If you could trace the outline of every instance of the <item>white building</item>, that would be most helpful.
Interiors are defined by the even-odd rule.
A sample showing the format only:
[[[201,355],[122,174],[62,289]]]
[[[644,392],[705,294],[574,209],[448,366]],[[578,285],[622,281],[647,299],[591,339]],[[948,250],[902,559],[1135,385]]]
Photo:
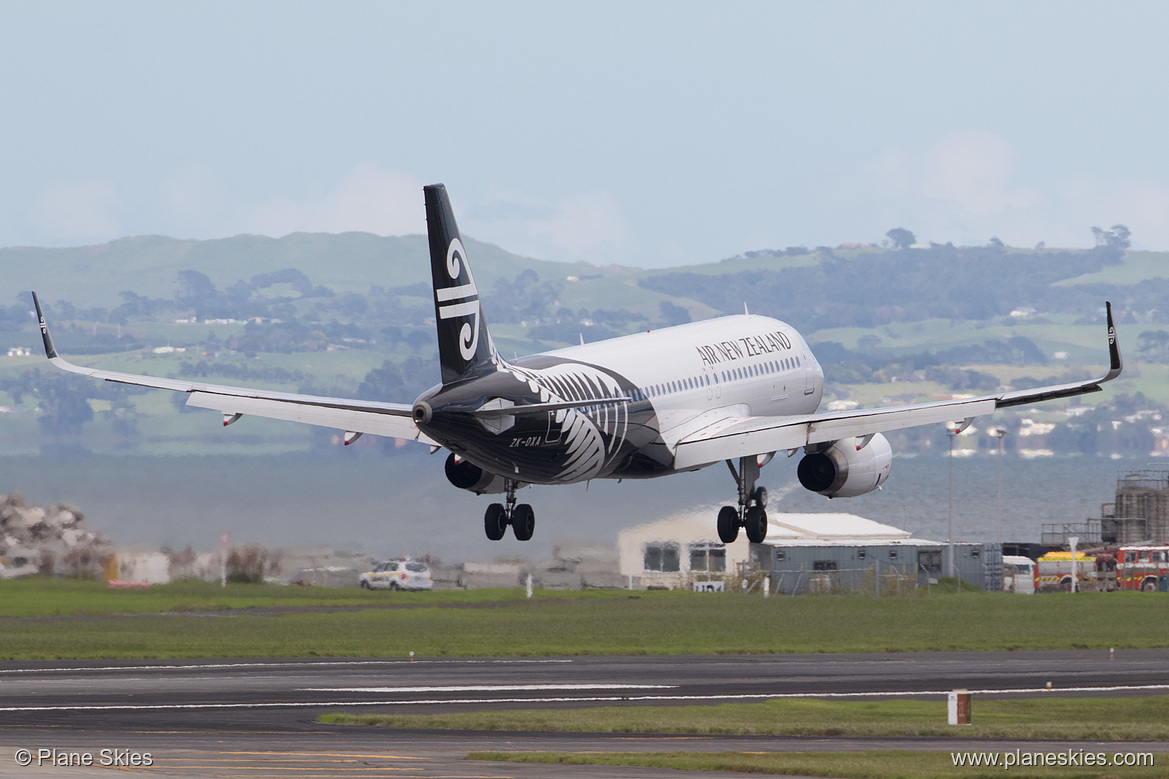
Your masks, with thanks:
[[[915,537],[910,532],[855,515],[840,513],[790,514],[770,511],[766,542],[751,546],[742,533],[735,543],[727,546],[718,541],[713,509],[675,515],[664,520],[627,529],[619,534],[620,570],[630,588],[690,588],[697,582],[718,580],[729,588],[745,562],[752,573],[764,578],[772,591],[792,594],[813,590],[877,588],[880,582],[915,587],[942,575],[947,544]],[[963,579],[985,589],[997,590],[1000,585],[1000,550],[995,544],[955,543],[955,570]]]
[[[658,521],[622,530],[618,536],[618,546],[620,573],[627,586],[634,588],[689,588],[696,582],[712,582],[723,583],[736,574],[740,564],[750,559],[750,545],[743,533],[734,544],[726,545],[719,540],[715,523],[716,509],[679,513]]]

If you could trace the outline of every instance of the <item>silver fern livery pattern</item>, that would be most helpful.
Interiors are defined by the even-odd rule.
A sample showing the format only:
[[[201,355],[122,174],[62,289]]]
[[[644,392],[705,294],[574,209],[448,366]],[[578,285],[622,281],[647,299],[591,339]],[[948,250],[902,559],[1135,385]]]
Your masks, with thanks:
[[[549,411],[546,444],[563,446],[567,455],[566,463],[552,481],[566,484],[600,477],[607,469],[611,469],[625,439],[629,424],[628,404],[622,402]],[[540,404],[555,404],[618,397],[623,391],[615,378],[592,366],[567,363],[540,370],[527,369],[501,362],[500,371],[515,375],[517,379],[527,383],[530,391],[536,393]]]

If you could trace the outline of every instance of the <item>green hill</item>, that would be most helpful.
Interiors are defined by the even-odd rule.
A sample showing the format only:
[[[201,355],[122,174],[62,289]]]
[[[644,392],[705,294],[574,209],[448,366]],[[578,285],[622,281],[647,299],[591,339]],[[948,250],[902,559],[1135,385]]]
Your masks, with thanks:
[[[149,298],[172,298],[176,292],[176,276],[182,270],[196,270],[208,276],[217,287],[225,288],[253,276],[296,267],[315,282],[339,292],[366,292],[372,285],[397,286],[430,281],[426,236],[382,237],[366,233],[322,234],[297,233],[278,239],[252,235],[240,235],[224,239],[196,241],[154,236],[123,238],[102,245],[51,249],[23,247],[0,248],[0,270],[13,293],[35,289],[49,300],[66,300],[83,309],[97,306],[111,308],[121,303],[120,293],[127,290]],[[479,280],[492,285],[498,277],[511,277],[528,268],[548,276],[592,272],[590,266],[554,263],[516,256],[493,245],[467,239]]]
[[[779,317],[804,333],[827,368],[830,396],[868,404],[1073,379],[1099,370],[1103,352],[1103,301],[1113,301],[1129,370],[1118,385],[1125,393],[1143,392],[1147,403],[1169,403],[1169,253],[1042,249],[938,246],[894,250],[869,247],[766,250],[695,266],[657,270],[556,263],[518,256],[469,238],[466,242],[496,342],[508,356],[742,311]],[[0,358],[0,428],[13,451],[34,450],[49,437],[87,447],[158,450],[228,446],[159,393],[137,394],[46,370],[27,296],[29,288],[42,294],[61,352],[106,368],[312,392],[410,400],[436,377],[427,241],[424,236],[386,238],[363,233],[295,234],[278,239],[246,235],[204,242],[143,235],[92,247],[0,249],[0,265],[10,289],[10,306],[0,306],[0,337],[34,356]],[[275,424],[229,445],[251,451],[302,448],[328,440],[325,434]],[[65,414],[64,398],[75,398],[71,427],[57,429],[45,416]]]

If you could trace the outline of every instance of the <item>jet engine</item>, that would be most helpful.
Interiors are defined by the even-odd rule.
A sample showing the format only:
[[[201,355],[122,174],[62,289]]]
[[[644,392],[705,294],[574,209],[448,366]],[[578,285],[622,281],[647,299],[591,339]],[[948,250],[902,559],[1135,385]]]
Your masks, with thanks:
[[[822,494],[830,498],[859,496],[872,491],[882,485],[889,475],[892,457],[891,446],[884,436],[878,433],[865,443],[865,438],[848,438],[837,441],[824,450],[808,454],[800,461],[797,471],[799,482],[807,489]]]
[[[467,460],[452,453],[447,457],[444,468],[445,473],[450,483],[459,488],[471,491],[478,495],[506,492],[505,478],[486,471]]]

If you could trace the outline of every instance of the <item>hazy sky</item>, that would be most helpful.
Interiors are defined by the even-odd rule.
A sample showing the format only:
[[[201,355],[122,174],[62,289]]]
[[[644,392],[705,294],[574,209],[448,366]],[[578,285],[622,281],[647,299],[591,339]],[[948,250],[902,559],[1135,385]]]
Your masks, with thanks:
[[[1092,225],[1127,224],[1137,248],[1169,249],[1169,46],[1169,4],[1157,2],[649,2],[19,2],[0,0],[0,245],[79,245],[148,232],[201,239],[249,233],[364,230],[385,235],[424,231],[421,185],[446,182],[464,233],[519,253],[550,259],[657,266],[714,260],[756,248],[880,241],[891,227],[908,227],[923,241],[983,244],[994,234],[1011,245],[1090,246]]]

